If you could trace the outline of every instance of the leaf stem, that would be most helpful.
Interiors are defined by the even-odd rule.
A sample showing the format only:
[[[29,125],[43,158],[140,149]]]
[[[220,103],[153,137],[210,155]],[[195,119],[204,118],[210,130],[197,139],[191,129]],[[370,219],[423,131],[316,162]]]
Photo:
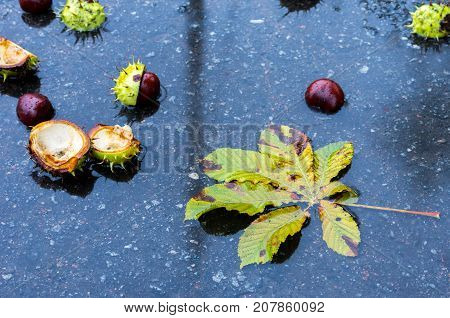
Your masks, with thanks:
[[[374,206],[359,204],[343,203],[339,203],[342,205],[347,206],[364,208],[376,210],[390,211],[394,212],[412,214],[426,216],[437,218],[440,218],[440,213],[438,212],[432,212],[416,211],[400,209],[396,209],[387,207]]]

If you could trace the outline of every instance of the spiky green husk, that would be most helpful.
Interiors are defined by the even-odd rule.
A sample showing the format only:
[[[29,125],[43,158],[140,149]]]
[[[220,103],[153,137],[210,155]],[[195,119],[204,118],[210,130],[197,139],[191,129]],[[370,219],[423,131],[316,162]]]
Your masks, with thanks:
[[[111,168],[111,170],[113,169],[114,165],[121,165],[123,169],[124,168],[124,164],[129,161],[133,159],[140,151],[139,147],[137,146],[133,146],[131,147],[125,151],[117,153],[111,154],[113,153],[107,153],[95,150],[92,150],[91,153],[93,157],[100,161],[105,162],[109,164]]]
[[[99,124],[94,127],[89,133],[89,137],[90,137],[92,141],[91,146],[91,156],[100,161],[106,163],[110,165],[111,170],[113,170],[114,165],[120,165],[124,168],[124,164],[129,161],[133,159],[140,151],[140,143],[133,135],[131,128],[128,126],[121,127],[117,125],[115,126],[107,126]],[[95,142],[99,138],[98,132],[104,129],[108,129],[111,133],[117,134],[114,136],[123,136],[120,138],[127,138],[124,140],[128,140],[128,144],[125,149],[104,151],[100,149],[96,148]]]
[[[34,71],[38,68],[39,60],[37,56],[24,49],[15,43],[0,36],[0,42],[3,47],[2,54],[6,54],[0,58],[0,60],[10,62],[0,65],[0,79],[3,78],[4,83],[8,77],[20,77],[30,72]],[[8,55],[8,48],[13,48],[15,51],[15,53]],[[13,67],[10,66],[14,63]]]
[[[0,71],[0,77],[4,78],[3,79],[3,82],[6,82],[7,78],[10,77],[18,77],[18,73],[10,70],[2,69]]]
[[[0,69],[0,78],[3,78],[4,83],[6,81],[8,77],[21,77],[26,74],[26,73],[36,71],[39,63],[38,57],[34,55],[30,55],[30,56],[27,61],[23,66],[11,69]]]
[[[30,56],[26,64],[26,67],[27,71],[31,71],[36,69],[39,63],[39,61],[38,57],[34,55],[30,55]]]
[[[121,70],[118,78],[114,80],[116,84],[112,89],[116,96],[116,100],[127,106],[136,106],[139,93],[139,90],[142,77],[145,70],[145,65],[139,61],[135,62],[133,60],[133,63],[129,63],[127,67]]]
[[[65,5],[59,14],[61,21],[70,29],[81,32],[86,32],[93,31],[101,27],[101,25],[105,22],[106,18],[104,7],[99,3],[96,0],[89,2],[85,0],[67,0]]]
[[[442,27],[442,23],[447,15],[450,14],[450,7],[445,4],[435,4],[426,4],[419,7],[417,9],[415,12],[411,12],[412,19],[412,23],[406,27],[412,28],[412,32],[422,37],[429,38],[435,38],[437,39],[445,37],[448,35],[448,31]]]
[[[69,172],[71,175],[75,177],[78,171],[82,173],[84,171],[83,167],[85,166],[87,160],[87,156],[83,156],[78,162],[77,165],[73,171]]]
[[[81,170],[86,160],[87,154],[90,148],[90,139],[84,131],[74,123],[64,120],[50,120],[38,124],[32,128],[30,135],[28,148],[29,148],[30,153],[37,163],[45,170],[55,175],[62,175],[68,173],[74,175],[76,171]],[[51,137],[60,143],[57,147],[53,146],[49,148],[48,143],[43,142],[38,138],[42,131],[52,126],[62,126],[71,127],[71,129],[61,132],[55,131],[51,134],[47,134],[47,138]],[[70,147],[76,147],[77,142],[72,141],[64,143],[65,136],[64,138],[57,135],[70,136],[71,131],[75,131],[81,139],[82,143],[75,153],[72,148],[71,156],[64,161],[62,158],[70,149]]]

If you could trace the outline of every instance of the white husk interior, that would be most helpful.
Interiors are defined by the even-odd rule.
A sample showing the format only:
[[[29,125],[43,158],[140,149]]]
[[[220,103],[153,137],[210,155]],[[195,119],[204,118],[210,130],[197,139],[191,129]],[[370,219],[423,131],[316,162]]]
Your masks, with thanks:
[[[77,155],[79,151],[83,148],[83,139],[77,130],[77,129],[69,125],[58,123],[42,128],[39,132],[36,138],[36,152],[45,156],[50,156],[55,163],[62,163],[66,162],[73,157]]]
[[[133,134],[131,128],[127,124],[123,127],[116,125],[113,129],[105,128],[98,131],[93,138],[92,143],[94,148],[99,151],[108,152],[121,150],[127,148],[130,144],[133,138]]]
[[[15,44],[7,40],[0,37],[0,65],[4,65],[5,66],[17,63],[24,60],[28,57],[28,52],[23,49]]]

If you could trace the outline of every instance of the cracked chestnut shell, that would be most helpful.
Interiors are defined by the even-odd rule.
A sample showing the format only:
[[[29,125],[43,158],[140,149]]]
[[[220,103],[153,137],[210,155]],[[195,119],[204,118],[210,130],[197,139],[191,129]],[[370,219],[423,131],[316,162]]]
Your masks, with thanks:
[[[90,130],[88,134],[91,141],[91,156],[100,161],[109,164],[112,171],[114,165],[121,165],[124,169],[124,163],[125,163],[135,157],[140,151],[140,143],[134,136],[131,127],[127,125],[121,126],[117,125],[113,126],[98,124]]]
[[[90,140],[83,130],[74,123],[64,120],[49,120],[41,123],[33,127],[30,134],[29,143],[29,151],[35,161],[45,170],[56,175],[61,175],[67,173],[74,174],[75,170],[83,165],[86,155],[90,148]]]
[[[326,113],[334,113],[338,111],[344,104],[345,100],[345,96],[343,91],[339,84],[329,79],[319,79],[311,83],[308,87],[305,93],[305,99],[308,105],[308,106]]]
[[[6,81],[8,77],[19,77],[37,69],[39,61],[38,57],[24,49],[15,43],[1,36],[0,37],[0,79],[3,78],[3,81]]]
[[[112,89],[116,96],[116,100],[120,101],[123,105],[132,107],[137,106],[146,106],[153,105],[160,94],[160,81],[157,75],[151,72],[146,71],[146,65],[139,61],[135,62],[134,61],[121,70],[118,77],[114,79],[115,85]]]

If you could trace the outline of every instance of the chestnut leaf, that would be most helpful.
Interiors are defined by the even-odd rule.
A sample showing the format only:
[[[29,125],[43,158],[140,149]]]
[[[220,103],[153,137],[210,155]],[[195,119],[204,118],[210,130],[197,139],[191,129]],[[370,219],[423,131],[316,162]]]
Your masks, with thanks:
[[[290,206],[285,208],[281,208],[263,215],[258,218],[246,229],[240,239],[238,247],[238,253],[241,259],[241,268],[252,263],[265,263],[271,261],[279,249],[280,245],[286,240],[288,236],[292,236],[299,232],[305,223],[310,217],[309,213],[304,211],[299,206]]]
[[[289,237],[301,231],[309,217],[309,209],[318,204],[319,217],[322,223],[322,236],[328,247],[337,253],[346,256],[356,256],[358,252],[357,248],[361,240],[358,225],[354,217],[342,207],[351,206],[439,217],[439,213],[402,210],[356,204],[359,193],[336,179],[340,178],[340,172],[351,164],[354,152],[352,142],[341,142],[333,143],[314,151],[309,138],[302,132],[287,126],[272,125],[261,132],[257,151],[225,148],[215,150],[201,161],[205,174],[219,182],[223,182],[205,188],[187,202],[185,220],[197,219],[205,213],[214,213],[214,210],[223,209],[250,215],[259,215],[258,219],[249,225],[240,239],[238,253],[241,259],[241,267],[254,263],[264,263],[272,261],[280,246]],[[304,209],[300,208],[301,204],[308,206]]]

